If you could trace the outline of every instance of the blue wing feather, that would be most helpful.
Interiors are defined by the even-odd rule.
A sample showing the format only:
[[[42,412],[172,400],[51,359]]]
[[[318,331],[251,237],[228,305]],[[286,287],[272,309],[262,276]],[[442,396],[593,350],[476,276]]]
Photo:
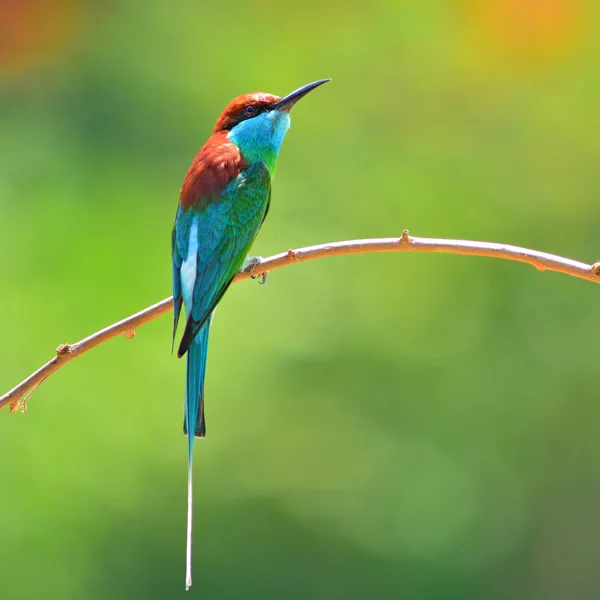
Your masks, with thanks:
[[[171,239],[172,261],[173,302],[174,318],[172,341],[172,351],[173,351],[176,332],[183,300],[181,291],[180,272],[184,253],[187,254],[187,243],[185,247],[178,246],[177,235],[177,223],[182,209],[179,206],[173,229]]]

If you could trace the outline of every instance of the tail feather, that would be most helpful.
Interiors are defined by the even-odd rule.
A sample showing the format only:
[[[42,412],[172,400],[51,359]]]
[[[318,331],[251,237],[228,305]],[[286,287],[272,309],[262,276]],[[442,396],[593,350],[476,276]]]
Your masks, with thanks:
[[[187,519],[186,557],[186,582],[185,586],[186,592],[192,586],[192,571],[191,567],[192,561],[192,531],[193,509],[193,497],[192,474],[192,463],[191,458],[188,462],[188,496]]]
[[[184,425],[184,434],[194,430],[195,437],[204,437],[206,429],[204,415],[204,386],[208,346],[208,340],[211,320],[208,320],[202,327],[187,352],[187,374]],[[190,455],[193,449],[194,436],[190,436],[189,443]]]
[[[192,539],[193,493],[192,478],[192,468],[193,450],[195,437],[204,437],[206,432],[204,413],[204,385],[210,324],[212,319],[209,319],[202,327],[187,352],[187,374],[184,425],[184,433],[193,431],[195,435],[188,435],[188,503],[187,526],[186,555],[186,591],[191,585]]]

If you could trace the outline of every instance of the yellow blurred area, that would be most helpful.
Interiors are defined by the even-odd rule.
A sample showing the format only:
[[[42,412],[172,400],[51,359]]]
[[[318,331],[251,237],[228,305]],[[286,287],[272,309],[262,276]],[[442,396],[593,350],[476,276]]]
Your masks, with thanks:
[[[480,53],[480,57],[487,65],[509,67],[524,71],[540,68],[563,57],[575,48],[587,31],[585,26],[589,15],[589,7],[586,0],[464,0],[463,8],[468,34],[472,41],[474,49]]]
[[[79,12],[79,0],[0,0],[0,73],[14,73],[31,67],[59,52],[68,44],[75,34]]]

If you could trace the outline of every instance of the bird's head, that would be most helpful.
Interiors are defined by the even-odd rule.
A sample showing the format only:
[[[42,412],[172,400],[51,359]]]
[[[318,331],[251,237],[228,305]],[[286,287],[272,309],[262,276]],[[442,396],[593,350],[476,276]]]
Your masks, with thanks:
[[[260,92],[238,96],[231,101],[219,117],[214,128],[213,133],[226,132],[227,138],[238,147],[246,160],[250,163],[260,161],[265,162],[273,176],[277,156],[284,138],[290,126],[290,110],[299,100],[311,91],[330,79],[322,79],[306,85],[282,98],[269,94]]]

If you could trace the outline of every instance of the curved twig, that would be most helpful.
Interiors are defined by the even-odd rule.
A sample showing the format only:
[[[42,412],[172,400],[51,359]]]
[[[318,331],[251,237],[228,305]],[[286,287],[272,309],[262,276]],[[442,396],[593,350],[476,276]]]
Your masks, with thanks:
[[[405,229],[401,237],[356,240],[337,242],[306,247],[281,253],[262,260],[237,274],[234,281],[240,281],[294,263],[337,255],[379,252],[433,252],[492,257],[532,264],[538,271],[555,271],[600,284],[600,261],[592,265],[547,253],[505,244],[459,240],[412,237]],[[160,302],[105,328],[74,344],[61,344],[56,351],[56,356],[0,398],[0,408],[10,404],[12,411],[25,408],[27,399],[47,377],[71,360],[110,339],[120,335],[132,338],[138,327],[172,310],[172,297]]]

